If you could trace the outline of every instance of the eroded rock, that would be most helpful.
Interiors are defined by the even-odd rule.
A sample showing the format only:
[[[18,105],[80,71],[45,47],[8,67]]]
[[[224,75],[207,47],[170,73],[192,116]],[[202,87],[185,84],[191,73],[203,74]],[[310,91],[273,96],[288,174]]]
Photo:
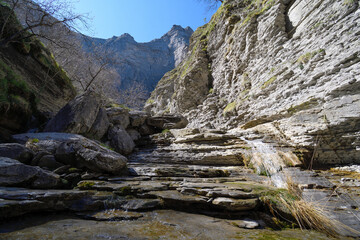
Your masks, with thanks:
[[[45,150],[55,155],[55,160],[67,165],[71,165],[75,167],[84,167],[97,172],[121,173],[121,172],[126,166],[127,158],[102,146],[95,142],[79,135],[62,133],[30,133],[26,134],[13,135],[15,139],[21,142],[26,141],[30,138],[35,138],[39,140],[38,142],[27,142],[33,151],[43,151]]]
[[[39,167],[35,167],[23,164],[17,160],[1,157],[0,158],[0,186],[20,186],[27,187],[29,186],[33,188],[44,189],[48,189],[60,187],[62,183],[59,175],[53,173],[42,169]]]
[[[123,154],[130,154],[133,150],[135,146],[133,139],[129,136],[128,132],[124,129],[122,125],[118,125],[109,129],[108,135],[108,139],[110,139],[111,144],[115,149],[117,151]]]
[[[102,105],[100,96],[92,91],[88,91],[82,95],[77,97],[64,106],[55,116],[49,121],[44,130],[46,132],[63,132],[79,134],[86,134],[89,132],[97,118],[101,105]]]
[[[30,163],[34,155],[34,152],[31,150],[25,147],[24,145],[15,143],[7,143],[3,144],[0,144],[0,157],[5,157],[18,160],[23,163],[28,164]]]

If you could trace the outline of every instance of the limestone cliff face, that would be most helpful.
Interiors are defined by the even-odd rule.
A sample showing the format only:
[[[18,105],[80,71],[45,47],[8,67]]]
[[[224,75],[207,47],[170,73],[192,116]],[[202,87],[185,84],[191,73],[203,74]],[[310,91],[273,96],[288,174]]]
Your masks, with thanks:
[[[188,48],[189,40],[193,31],[190,27],[184,28],[175,24],[170,31],[160,38],[147,43],[137,43],[132,36],[128,34],[124,34],[118,37],[114,37],[109,39],[96,39],[88,38],[84,43],[86,50],[91,52],[93,49],[86,46],[95,41],[95,45],[105,53],[111,53],[113,56],[116,62],[113,66],[120,78],[116,82],[118,88],[125,89],[134,82],[143,83],[148,91],[152,91],[158,82],[166,72],[172,69],[176,66],[185,58]]]
[[[196,30],[192,36],[188,56],[179,66],[164,76],[158,84],[147,104],[146,109],[154,114],[172,112],[184,114],[190,122],[189,127],[240,129],[259,134],[287,145],[311,150],[310,158],[325,164],[360,162],[360,39],[360,13],[358,1],[352,0],[270,0],[259,3],[252,1],[228,0],[219,9],[208,24]]]

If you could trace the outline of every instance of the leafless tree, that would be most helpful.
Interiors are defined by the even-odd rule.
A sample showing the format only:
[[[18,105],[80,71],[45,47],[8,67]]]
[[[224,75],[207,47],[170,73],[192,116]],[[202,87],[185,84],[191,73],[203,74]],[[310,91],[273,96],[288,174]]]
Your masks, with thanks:
[[[46,29],[57,27],[61,27],[69,31],[76,32],[80,23],[86,25],[86,18],[82,15],[73,13],[70,2],[66,0],[3,0],[0,2],[1,6],[2,23],[0,35],[0,47],[4,47],[11,42],[18,42],[24,39],[29,39],[34,36],[42,38],[59,45],[59,39],[54,39],[46,34],[53,31],[47,31]],[[13,30],[16,28],[12,28],[13,31],[7,32],[7,25],[17,23],[17,20],[14,11],[19,17],[20,21],[23,26],[22,28],[17,28],[17,32]]]
[[[199,0],[197,1],[202,2],[208,5],[208,9],[210,10],[217,9],[221,3],[222,4],[225,1],[223,0]]]
[[[125,89],[120,91],[119,95],[118,102],[131,108],[139,110],[142,109],[149,94],[145,87],[143,83],[137,82],[133,82],[129,87]]]
[[[72,12],[70,0],[0,0],[0,6],[7,14],[2,11],[0,17],[2,21],[0,36],[0,47],[4,47],[13,42],[20,42],[25,39],[30,40],[34,36],[38,38],[50,49],[59,65],[63,67],[72,81],[79,93],[92,89],[109,97],[122,104],[127,105],[133,108],[139,109],[143,106],[148,94],[143,84],[138,83],[134,83],[124,90],[120,90],[116,87],[121,80],[119,75],[114,68],[118,63],[115,58],[115,54],[108,50],[89,38],[79,33],[78,29],[79,25],[87,27],[87,17]],[[10,34],[6,31],[8,25],[15,22],[19,24],[14,13],[14,11],[23,27]],[[86,42],[87,49],[83,49]]]

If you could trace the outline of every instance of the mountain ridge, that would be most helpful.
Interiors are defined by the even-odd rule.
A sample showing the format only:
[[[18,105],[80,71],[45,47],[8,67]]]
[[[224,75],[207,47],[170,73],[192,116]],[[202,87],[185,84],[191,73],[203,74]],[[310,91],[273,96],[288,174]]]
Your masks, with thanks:
[[[178,65],[185,58],[188,47],[190,37],[193,32],[193,30],[189,27],[184,28],[178,25],[174,25],[171,29],[161,37],[145,43],[135,41],[134,37],[127,33],[107,39],[95,38],[86,36],[83,42],[85,51],[90,52],[94,51],[94,44],[100,52],[111,52],[117,63],[112,66],[120,76],[120,81],[116,81],[117,87],[120,89],[124,89],[130,86],[134,81],[143,84],[148,91],[152,91],[165,72],[169,71]]]

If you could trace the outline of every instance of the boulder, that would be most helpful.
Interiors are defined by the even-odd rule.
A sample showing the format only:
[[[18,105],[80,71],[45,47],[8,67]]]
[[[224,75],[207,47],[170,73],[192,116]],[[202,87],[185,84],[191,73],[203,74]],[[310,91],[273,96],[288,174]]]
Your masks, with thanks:
[[[83,165],[87,168],[94,171],[99,172],[119,173],[126,167],[127,159],[123,156],[118,153],[101,146],[93,141],[87,139],[83,139],[80,141],[71,141],[67,143],[74,149],[76,155],[76,159]]]
[[[91,129],[94,123],[97,118],[101,105],[101,100],[100,96],[90,90],[82,95],[78,96],[67,104],[49,121],[44,130],[46,132],[63,132],[81,134],[87,134]]]
[[[149,114],[145,112],[141,111],[131,111],[130,113],[129,111],[130,125],[133,127],[139,127],[144,124],[146,120],[149,116]]]
[[[60,163],[55,159],[54,155],[44,155],[44,156],[40,158],[38,163],[37,166],[44,168],[46,168],[50,170],[54,170],[64,165]]]
[[[94,141],[88,139],[80,135],[64,133],[26,133],[12,136],[19,142],[23,142],[30,138],[37,138],[39,142],[28,142],[29,148],[35,151],[47,151],[54,155],[56,160],[57,161],[64,164],[79,168],[86,168],[98,172],[120,173],[126,166],[127,159],[123,156],[102,146]]]
[[[61,186],[61,181],[60,176],[51,172],[44,170],[39,167],[35,167],[24,164],[16,160],[4,157],[0,157],[0,186],[12,186],[29,187],[41,189],[54,188]]]
[[[111,142],[111,146],[115,148],[115,150],[121,153],[122,154],[130,154],[133,150],[135,146],[133,139],[131,138],[127,132],[121,125],[119,125],[112,127],[108,132],[108,138]]]
[[[120,125],[125,129],[129,126],[130,122],[129,114],[129,110],[119,107],[115,107],[117,108],[107,108],[106,110],[110,123],[112,123],[114,125]]]
[[[0,157],[5,157],[18,160],[23,163],[27,164],[30,163],[34,155],[34,152],[31,150],[25,147],[24,145],[16,143],[8,143],[4,144],[0,144]]]
[[[148,118],[147,119],[147,124],[151,126],[155,127],[159,129],[178,129],[183,128],[187,126],[188,122],[186,118],[180,115],[174,115],[167,114],[160,116],[156,116]]]
[[[100,109],[94,122],[88,134],[85,135],[90,136],[90,138],[96,139],[100,139],[105,135],[108,130],[110,124],[109,119],[107,115],[106,111],[104,108],[100,108]]]
[[[147,125],[148,124],[143,124],[139,129],[139,133],[143,136],[151,135],[156,133],[158,131],[154,131],[156,130],[152,127]]]
[[[137,130],[133,129],[128,129],[126,130],[129,135],[132,139],[134,141],[136,141],[140,139],[141,137],[141,135]]]
[[[38,151],[40,152],[36,152],[36,153],[30,164],[30,165],[34,166],[38,166],[38,164],[41,158],[46,155],[51,155],[51,153],[47,151]]]

